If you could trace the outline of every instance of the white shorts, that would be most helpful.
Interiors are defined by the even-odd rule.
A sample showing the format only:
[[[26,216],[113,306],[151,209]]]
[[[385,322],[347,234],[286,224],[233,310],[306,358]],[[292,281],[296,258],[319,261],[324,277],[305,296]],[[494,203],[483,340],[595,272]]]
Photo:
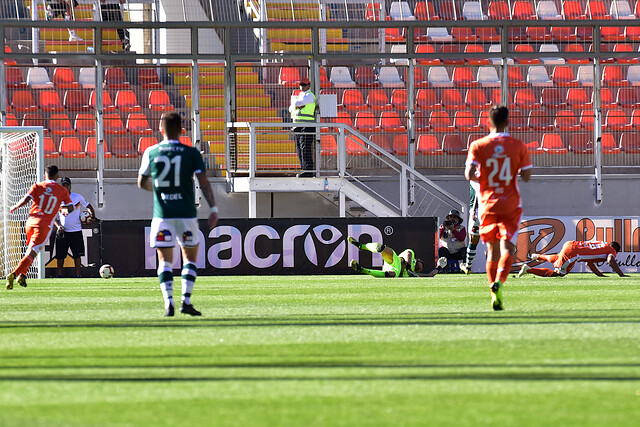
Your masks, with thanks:
[[[196,247],[199,243],[199,230],[197,218],[153,218],[150,229],[150,246],[153,248],[165,248],[174,247],[176,240],[181,247]]]

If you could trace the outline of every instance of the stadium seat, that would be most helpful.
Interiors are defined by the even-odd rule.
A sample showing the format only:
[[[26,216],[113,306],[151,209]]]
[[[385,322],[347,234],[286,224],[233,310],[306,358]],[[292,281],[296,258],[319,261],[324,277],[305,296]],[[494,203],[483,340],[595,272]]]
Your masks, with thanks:
[[[109,142],[110,152],[117,158],[130,158],[137,157],[138,155],[137,149],[134,148],[131,141],[129,137],[117,137]]]
[[[624,87],[619,89],[616,101],[616,105],[624,109],[630,109],[634,108],[639,105],[636,90],[636,88]]]
[[[488,58],[484,57],[482,58],[466,58],[465,61],[470,65],[487,65],[491,64]],[[464,50],[465,53],[477,53],[484,54],[484,50],[482,45],[474,44],[467,44]]]
[[[580,119],[580,123],[581,127],[585,130],[590,130],[590,131],[594,129],[594,114],[592,110],[584,110],[581,112]]]
[[[441,66],[436,66],[434,67],[430,67],[428,73],[428,82],[430,87],[439,88],[453,88],[454,85],[449,76],[445,67]]]
[[[68,136],[72,136],[76,134],[72,126],[68,116],[65,114],[55,113],[50,116],[49,121],[49,128],[53,135]]]
[[[5,126],[11,127],[16,126],[20,126],[18,121],[15,115],[11,113],[7,113],[6,115],[6,119]]]
[[[376,78],[375,71],[373,67],[368,66],[366,67],[356,67],[354,75],[354,79],[358,87],[367,88],[371,88],[378,87],[379,83]]]
[[[556,66],[552,73],[552,80],[555,85],[561,87],[575,87],[579,86],[579,81],[575,78],[571,66]]]
[[[366,148],[366,143],[357,137],[353,135],[349,135],[345,137],[345,142],[346,150],[347,154],[351,156],[365,156],[369,154]]]
[[[610,89],[608,88],[602,88],[600,94],[601,92],[601,107],[604,109],[616,108],[617,107],[617,103],[614,98]],[[592,91],[592,104],[594,100],[594,98],[593,100],[594,94]]]
[[[619,109],[612,109],[607,112],[604,126],[609,130],[616,131],[631,131],[632,127],[623,110]]]
[[[551,133],[545,133],[542,138],[541,149],[545,152],[549,154],[566,154],[568,151],[564,145],[561,137],[559,134]]]
[[[29,113],[25,113],[22,119],[22,126],[36,127],[43,127],[45,135],[49,133],[49,130],[47,126],[45,126],[45,122],[41,114],[36,112]]]
[[[174,107],[171,102],[168,93],[164,90],[150,90],[148,97],[148,107],[153,111],[160,111],[165,112],[174,110]]]
[[[573,52],[584,52],[584,49],[582,45],[574,43],[571,43],[564,46],[564,52],[570,53]],[[567,58],[567,63],[572,64],[587,64],[591,61],[587,58]]]
[[[538,19],[543,20],[561,20],[562,16],[558,12],[555,2],[551,0],[544,0],[537,3],[536,10]]]
[[[440,46],[439,52],[443,54],[456,53],[460,53],[459,46],[452,44],[447,44]],[[465,63],[465,60],[462,58],[445,58],[441,61],[446,65],[461,65]]]
[[[321,155],[324,156],[331,155],[335,156],[337,153],[337,144],[336,139],[334,135],[322,134],[321,137]]]
[[[116,92],[115,105],[116,109],[122,113],[137,112],[141,112],[142,109],[138,102],[137,98],[135,94],[132,90],[118,90],[117,94]]]
[[[63,158],[84,158],[85,156],[82,146],[78,138],[74,136],[65,136],[61,138],[60,147],[60,153]]]
[[[578,40],[578,35],[577,37],[576,31],[574,27],[568,27],[552,26],[549,31],[551,36],[552,40],[556,42],[574,42]]]
[[[426,36],[428,41],[430,42],[445,43],[449,43],[453,42],[453,38],[448,32],[447,28],[441,27],[429,27],[426,31]]]
[[[634,41],[635,42],[640,41],[640,27],[631,26],[627,26],[624,33],[625,37],[630,41]]]
[[[540,57],[541,61],[545,66],[554,65],[565,65],[565,59],[559,56],[557,57]],[[559,47],[555,44],[542,44],[539,48],[539,52],[544,53],[559,53]]]
[[[451,155],[467,155],[467,147],[465,142],[464,142],[459,134],[445,134],[443,138],[442,147],[444,153]]]
[[[627,80],[630,86],[640,86],[640,65],[632,65],[628,67],[627,74]]]
[[[299,71],[297,67],[281,67],[279,72],[278,83],[285,87],[294,88],[298,88],[301,78]]]
[[[493,44],[489,46],[488,53],[501,53],[501,45],[497,44]],[[500,57],[494,57],[489,59],[492,65],[494,65],[501,66],[503,61],[504,60]],[[514,60],[508,57],[506,61],[508,65],[512,65],[514,64]],[[492,30],[495,31],[495,29]]]
[[[464,42],[465,43],[472,43],[477,41],[477,36],[473,34],[472,28],[467,27],[453,27],[451,30],[451,35],[454,41],[460,43]]]
[[[483,12],[481,6],[479,2],[469,0],[464,2],[463,6],[462,15],[464,20],[486,20],[487,16]]]
[[[583,65],[578,68],[577,76],[577,80],[580,85],[584,86],[588,86],[592,87],[594,80],[593,67],[591,66]]]
[[[398,28],[385,28],[385,41],[388,43],[405,43],[405,33],[404,29]]]
[[[381,67],[379,71],[378,81],[383,88],[404,88],[404,83],[401,79],[399,75],[397,67]]]
[[[104,114],[103,120],[104,126],[104,130],[105,134],[114,135],[125,135],[127,131],[119,115],[111,113],[109,114]]]
[[[82,113],[77,113],[75,121],[74,128],[79,135],[83,135],[92,136],[96,134],[96,128],[95,119],[92,114]]]
[[[524,79],[520,67],[512,66],[508,68],[508,86],[511,87],[516,87],[516,88],[520,87],[524,88],[528,86],[527,82]]]
[[[393,1],[390,6],[389,13],[389,17],[393,20],[415,20],[416,18],[412,13],[411,9],[407,1]]]
[[[448,113],[443,110],[438,111],[432,111],[429,116],[429,127],[437,132],[443,132],[452,131],[455,129]]]
[[[456,130],[463,132],[476,132],[481,130],[479,125],[474,117],[472,112],[468,110],[461,110],[455,112],[453,124]]]
[[[493,89],[491,93],[490,103],[494,104],[501,104],[502,102],[502,93],[501,89]],[[513,102],[513,98],[511,92],[507,92],[507,94],[508,104],[509,108],[515,108],[515,104]]]
[[[402,123],[400,117],[396,111],[387,111],[383,112],[380,118],[379,125],[380,129],[384,132],[406,132],[406,127]]]
[[[536,14],[534,10],[531,2],[524,0],[518,0],[513,3],[512,11],[512,15],[513,19],[520,20],[536,20],[537,18]]]
[[[27,76],[27,85],[33,89],[53,89],[55,85],[51,81],[47,72],[45,68],[29,68]]]
[[[335,123],[341,123],[346,125],[352,128],[354,128],[354,124],[349,113],[344,111],[338,111],[337,113],[337,117],[336,117],[331,120]]]
[[[71,68],[64,67],[60,67],[55,69],[53,75],[53,82],[55,86],[59,89],[79,89],[80,87],[79,83],[75,79],[73,72]]]
[[[391,54],[403,54],[403,55],[407,53],[405,44],[397,44],[391,46]],[[392,58],[391,57],[390,62],[396,66],[403,66],[408,67],[409,65],[409,60],[405,58]]]
[[[441,109],[442,106],[436,93],[433,89],[418,89],[416,96],[416,108],[424,110],[430,110]]]
[[[143,136],[139,138],[138,145],[138,154],[140,155],[144,154],[144,151],[148,148],[159,143],[156,137],[150,136]],[[324,134],[323,137],[325,136]]]
[[[563,131],[569,131],[573,132],[578,131],[582,128],[581,127],[573,111],[571,110],[559,110],[556,114],[555,122],[555,126],[558,130]]]
[[[511,20],[511,13],[508,5],[505,1],[499,0],[495,1],[490,1],[488,8],[488,12],[487,14],[489,19],[496,20]]]
[[[158,89],[162,89],[163,85],[161,81],[155,68],[138,68],[138,82],[142,88],[147,90]]]
[[[439,20],[440,18],[435,12],[434,6],[431,1],[419,1],[415,3],[413,14],[417,20]]]
[[[625,153],[632,154],[640,154],[640,134],[636,132],[626,132],[621,134],[620,141],[620,147]]]
[[[542,90],[541,97],[541,103],[544,108],[549,109],[561,109],[566,108],[565,96],[561,90],[557,88],[546,88]]]
[[[511,109],[509,116],[509,129],[512,131],[526,131],[530,129],[528,121],[528,117],[520,110],[516,109]],[[487,117],[488,120],[488,114]]]
[[[479,128],[488,132],[490,131],[489,115],[489,111],[487,110],[482,110],[480,113],[478,120],[478,124]],[[514,125],[510,123],[510,129]]]
[[[597,0],[587,0],[586,5],[585,15],[590,19],[611,19],[611,15],[609,15],[603,1]]]
[[[334,87],[339,88],[356,88],[356,83],[352,79],[347,67],[332,67],[330,75],[330,80]]]
[[[536,131],[541,131],[550,132],[554,130],[554,126],[548,112],[539,110],[534,110],[529,112],[529,127]]]
[[[462,20],[462,15],[460,11],[459,6],[453,2],[439,2],[439,16],[441,20]]]
[[[95,72],[96,72],[94,68],[81,68],[79,72],[78,81],[82,88],[83,89],[95,89],[95,81],[96,83]]]
[[[124,69],[116,67],[117,68],[107,68],[105,72],[104,82],[107,89],[120,90],[130,90],[130,84],[127,80],[124,71]]]
[[[18,90],[13,93],[13,96],[11,105],[17,112],[21,113],[34,112],[38,111],[38,108],[33,98],[31,91],[27,90]]]
[[[6,84],[7,88],[14,89],[27,89],[28,85],[24,79],[20,68],[14,67],[5,67],[5,76]]]
[[[430,112],[428,111],[417,111],[415,115],[414,120],[413,126],[415,131],[419,133],[427,132],[431,131],[429,124],[429,120],[430,120],[429,116]]]
[[[380,3],[369,2],[366,6],[365,16],[365,20],[368,21],[379,21],[380,19],[381,5]]]
[[[183,135],[179,137],[179,141],[181,144],[193,147],[193,143],[191,139],[188,135]]]
[[[422,155],[442,155],[443,153],[439,142],[436,136],[432,134],[422,134],[418,136],[417,143],[417,152]]]
[[[441,102],[443,107],[447,109],[454,109],[456,110],[463,109],[466,107],[461,94],[458,89],[444,89],[441,96],[442,101]]]
[[[359,89],[345,89],[342,96],[342,105],[347,111],[351,112],[364,111],[368,109],[364,99],[362,93]]]
[[[603,72],[602,83],[603,86],[613,87],[624,86],[628,86],[629,82],[623,78],[622,68],[619,66],[612,66],[604,66]]]
[[[612,0],[610,6],[609,13],[613,19],[635,19],[635,16],[632,11],[627,0]]]
[[[398,134],[394,135],[390,143],[386,135],[379,135],[372,135],[371,138],[372,142],[374,142],[379,146],[387,151],[399,156],[406,156],[408,153],[408,142],[406,134]]]
[[[593,154],[593,143],[589,134],[585,133],[573,133],[570,135],[569,150],[576,154]]]
[[[539,109],[540,105],[532,89],[526,88],[521,88],[516,90],[514,98],[515,105],[519,108],[525,109],[526,110]]]
[[[126,128],[131,135],[152,135],[153,131],[150,126],[145,115],[141,113],[131,113],[127,119]]]
[[[613,52],[635,52],[631,44],[625,43],[617,43],[614,47]],[[630,57],[624,58],[620,57],[616,57],[615,60],[618,64],[638,64],[640,61],[637,57]]]
[[[87,112],[91,110],[91,106],[87,102],[86,96],[83,91],[79,90],[69,90],[65,92],[63,104],[64,102],[64,107],[69,111],[77,112],[75,111]]]
[[[407,110],[407,89],[396,89],[392,91],[391,100],[391,106],[398,111],[403,111]]]
[[[379,132],[380,129],[376,120],[372,112],[368,111],[361,111],[356,114],[356,118],[354,124],[356,129],[364,133]]]
[[[538,65],[529,67],[527,75],[527,81],[530,86],[535,87],[553,87],[553,82],[549,77],[544,66],[539,66]]]
[[[466,93],[465,99],[465,103],[470,109],[475,110],[480,110],[489,108],[491,104],[487,100],[485,93],[483,89],[469,89]]]
[[[620,148],[618,147],[615,139],[612,133],[602,133],[601,140],[601,149],[603,154],[617,154],[620,152]]]
[[[528,57],[518,57],[518,53],[534,53],[535,51],[532,45],[526,44],[517,44],[514,50],[515,62],[519,64],[540,64],[540,59],[536,58]]]
[[[584,19],[588,19],[587,15],[582,12],[582,8],[581,4],[577,1],[570,0],[562,2],[562,7],[564,18],[568,20]]]
[[[489,87],[500,87],[501,81],[497,73],[496,69],[492,66],[481,66],[478,70],[477,76],[477,80],[480,86],[484,88]]]
[[[96,158],[97,154],[97,142],[95,137],[88,137],[85,144],[85,153],[91,158]],[[112,156],[111,152],[109,152],[106,143],[103,145],[104,151],[104,158],[111,158]]]
[[[103,91],[103,111],[106,113],[111,113],[116,111],[116,107],[114,106],[110,95],[108,91]],[[96,91],[91,91],[89,99],[89,105],[95,109],[96,104],[95,100],[96,96]]]
[[[455,67],[453,71],[453,82],[456,87],[468,88],[473,87],[478,87],[478,82],[474,78],[471,68],[467,67]]]
[[[328,79],[326,69],[323,67],[319,67],[319,71],[320,85],[321,88],[327,88],[331,87],[331,84]]]
[[[45,158],[57,158],[59,157],[59,153],[57,148],[52,138],[50,137],[44,137],[43,142],[44,159]]]
[[[371,110],[376,111],[390,111],[394,109],[385,91],[381,89],[370,89],[367,98],[367,105]]]
[[[433,45],[429,44],[418,44],[415,49],[416,54],[427,53],[434,53],[435,55],[435,50]],[[421,58],[419,57],[415,59],[419,65],[438,65],[441,63],[440,59],[431,57],[432,58]]]
[[[381,150],[391,152],[392,154],[392,144],[389,142],[389,138],[387,134],[373,134],[368,137],[372,144],[368,144],[370,148],[375,149],[373,144],[377,145]]]
[[[39,103],[39,108],[44,112],[62,112],[64,109],[57,92],[54,90],[45,90],[40,92]]]

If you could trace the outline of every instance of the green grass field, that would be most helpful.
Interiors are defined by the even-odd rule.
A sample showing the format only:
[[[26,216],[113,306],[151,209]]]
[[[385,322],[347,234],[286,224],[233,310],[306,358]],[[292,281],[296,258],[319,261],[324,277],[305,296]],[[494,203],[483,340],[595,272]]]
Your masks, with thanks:
[[[640,418],[640,292],[637,275],[626,279],[575,274],[562,278],[509,279],[505,291],[505,312],[492,312],[487,284],[483,275],[441,275],[431,279],[378,279],[362,276],[325,276],[199,277],[192,302],[205,316],[195,319],[176,313],[176,318],[163,319],[162,297],[155,279],[31,280],[28,287],[0,292],[0,426],[72,425],[203,425],[274,426],[451,425],[638,426]]]

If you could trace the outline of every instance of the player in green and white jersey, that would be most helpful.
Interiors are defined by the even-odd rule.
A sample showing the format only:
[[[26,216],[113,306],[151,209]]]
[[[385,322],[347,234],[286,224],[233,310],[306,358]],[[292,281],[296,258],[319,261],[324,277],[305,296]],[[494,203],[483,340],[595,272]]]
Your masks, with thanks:
[[[460,264],[460,269],[467,275],[471,273],[471,267],[477,250],[477,246],[480,241],[480,235],[479,231],[480,223],[480,219],[478,211],[479,205],[479,183],[470,180],[469,222],[468,220],[469,228],[469,242],[467,248],[466,258],[465,263]]]
[[[372,243],[362,244],[352,237],[348,237],[348,242],[354,245],[360,250],[366,250],[375,253],[381,253],[384,262],[382,270],[364,268],[358,264],[355,260],[351,261],[350,266],[355,270],[362,273],[368,274],[374,277],[385,277],[389,278],[398,277],[433,277],[447,264],[447,260],[443,257],[438,260],[438,267],[426,274],[420,273],[425,265],[421,259],[416,259],[413,249],[407,249],[398,255],[392,248],[380,243]]]
[[[179,138],[182,131],[181,117],[176,113],[168,113],[161,120],[161,131],[164,136],[164,141],[145,150],[142,160],[138,178],[138,187],[154,193],[153,219],[151,224],[150,237],[151,247],[156,248],[158,256],[158,275],[165,304],[165,317],[174,316],[173,287],[173,250],[176,241],[181,247],[183,263],[181,274],[182,298],[181,312],[195,316],[202,315],[191,305],[191,297],[197,274],[196,259],[200,242],[196,208],[193,174],[197,177],[203,195],[210,207],[208,224],[211,229],[217,224],[218,212],[211,187],[206,176],[206,170],[202,156],[197,149],[180,143]]]

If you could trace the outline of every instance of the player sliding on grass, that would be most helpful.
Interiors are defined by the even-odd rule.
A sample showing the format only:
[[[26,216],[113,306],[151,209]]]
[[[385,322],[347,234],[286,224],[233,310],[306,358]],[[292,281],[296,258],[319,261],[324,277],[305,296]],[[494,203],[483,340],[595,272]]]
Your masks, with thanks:
[[[420,273],[424,266],[423,260],[415,258],[414,250],[408,249],[397,255],[393,249],[381,243],[372,243],[362,244],[352,237],[348,237],[348,241],[359,249],[381,254],[384,262],[382,270],[363,268],[353,259],[349,265],[358,272],[368,274],[374,277],[434,277],[447,263],[447,258],[441,257],[438,261],[438,267],[430,272],[425,274]]]
[[[488,136],[475,141],[471,145],[466,163],[465,176],[467,180],[479,182],[480,191],[480,202],[479,206],[480,222],[480,236],[487,245],[487,259],[486,268],[492,299],[493,310],[503,310],[502,289],[512,266],[515,247],[513,241],[516,237],[522,213],[521,201],[517,183],[518,173],[526,183],[530,179],[532,166],[525,144],[521,141],[512,137],[506,132],[509,122],[509,112],[507,107],[501,105],[491,107],[489,114],[489,124],[491,132]]]
[[[572,270],[576,262],[585,262],[588,268],[596,275],[602,277],[606,277],[597,267],[594,263],[601,262],[607,262],[616,273],[621,277],[630,277],[622,272],[615,258],[621,247],[619,243],[614,241],[609,244],[604,242],[599,242],[569,241],[564,244],[560,253],[547,255],[537,254],[532,254],[532,259],[535,261],[549,262],[554,264],[554,270],[543,268],[536,268],[530,267],[526,264],[522,265],[521,270],[516,277],[521,277],[527,274],[532,274],[543,277],[555,277],[564,276]]]

